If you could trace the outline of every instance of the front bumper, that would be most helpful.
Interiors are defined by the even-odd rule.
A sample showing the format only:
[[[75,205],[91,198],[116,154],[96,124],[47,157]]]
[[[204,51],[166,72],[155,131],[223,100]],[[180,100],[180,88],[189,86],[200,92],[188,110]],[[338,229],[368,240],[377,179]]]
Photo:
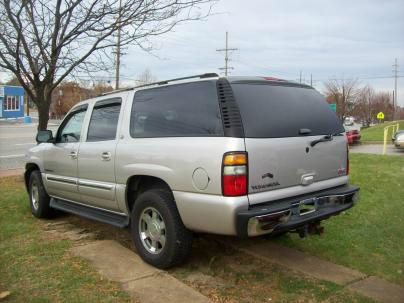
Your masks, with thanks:
[[[251,207],[247,210],[241,210],[236,215],[236,223],[237,235],[240,237],[248,237],[266,234],[283,232],[295,229],[308,223],[317,222],[339,213],[353,206],[358,196],[359,187],[348,185],[342,186],[305,195],[264,203]]]

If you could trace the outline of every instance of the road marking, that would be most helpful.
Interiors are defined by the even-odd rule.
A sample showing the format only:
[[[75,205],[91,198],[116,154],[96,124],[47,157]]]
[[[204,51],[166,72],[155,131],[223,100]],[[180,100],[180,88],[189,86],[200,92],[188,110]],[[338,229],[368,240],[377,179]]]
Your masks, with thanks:
[[[32,145],[33,145],[37,144],[35,143],[22,143],[18,144],[13,144],[16,146]]]
[[[2,158],[16,158],[23,157],[26,155],[24,154],[14,154],[16,155],[12,155],[0,156],[0,160]]]

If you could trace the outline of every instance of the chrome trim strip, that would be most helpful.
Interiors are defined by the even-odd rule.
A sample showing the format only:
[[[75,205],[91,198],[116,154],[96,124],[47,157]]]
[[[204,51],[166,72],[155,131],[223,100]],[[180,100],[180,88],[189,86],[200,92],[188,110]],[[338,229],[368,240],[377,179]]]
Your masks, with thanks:
[[[289,214],[291,212],[290,209],[286,209],[288,210],[276,211],[278,212],[273,212],[266,214],[253,217],[260,221],[265,221],[265,219],[269,217],[269,218],[274,217],[278,215],[282,215]]]
[[[100,210],[107,212],[116,214],[121,215],[126,217],[129,216],[125,213],[118,212],[102,208],[93,206],[91,205],[86,204],[71,200],[63,198],[56,196],[51,196],[51,197],[56,199],[66,201],[71,203],[80,205],[86,207],[92,208]]]
[[[78,183],[79,186],[82,186],[94,188],[108,190],[112,190],[114,187],[115,186],[110,184],[98,182],[92,181],[83,180],[79,180]]]
[[[77,185],[77,180],[76,178],[68,177],[64,177],[52,175],[47,174],[46,176],[46,180],[49,181],[51,181],[65,183],[76,185]]]

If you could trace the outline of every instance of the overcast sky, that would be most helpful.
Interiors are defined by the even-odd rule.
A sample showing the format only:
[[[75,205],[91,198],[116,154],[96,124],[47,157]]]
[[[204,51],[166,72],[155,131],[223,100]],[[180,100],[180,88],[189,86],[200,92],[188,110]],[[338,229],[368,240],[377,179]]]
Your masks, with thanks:
[[[178,27],[172,32],[154,39],[155,52],[153,56],[133,47],[124,50],[125,54],[122,59],[122,79],[125,85],[134,85],[133,81],[148,67],[159,80],[207,72],[219,72],[218,68],[224,66],[224,54],[215,51],[219,48],[223,48],[225,44],[225,31],[229,32],[230,47],[235,47],[239,49],[231,53],[232,75],[252,75],[275,76],[287,79],[298,80],[301,70],[303,80],[309,83],[312,74],[314,87],[322,91],[324,81],[331,78],[359,78],[362,85],[370,84],[377,90],[394,91],[393,66],[395,57],[401,65],[399,75],[404,77],[404,0],[341,0],[335,1],[305,0],[222,0],[214,7],[213,14],[205,21],[185,23]],[[404,78],[398,78],[398,103],[404,107]],[[115,72],[111,71],[110,75],[105,75],[113,81]]]
[[[313,84],[317,89],[322,90],[322,83],[330,78],[359,78],[363,85],[368,83],[378,90],[386,90],[392,92],[394,88],[393,69],[394,59],[397,58],[404,71],[404,0],[321,1],[317,0],[222,0],[214,8],[215,15],[209,17],[207,21],[188,23],[176,28],[176,31],[159,38],[154,45],[159,49],[154,52],[159,58],[153,57],[135,49],[127,49],[123,61],[123,80],[136,79],[145,68],[149,68],[161,80],[168,78],[207,72],[219,72],[218,67],[224,66],[224,54],[215,50],[224,47],[226,29],[229,33],[230,46],[239,48],[231,54],[232,75],[255,75],[276,76],[288,79],[298,80],[300,71],[307,82],[313,74]],[[398,103],[404,107],[404,78],[398,78]]]

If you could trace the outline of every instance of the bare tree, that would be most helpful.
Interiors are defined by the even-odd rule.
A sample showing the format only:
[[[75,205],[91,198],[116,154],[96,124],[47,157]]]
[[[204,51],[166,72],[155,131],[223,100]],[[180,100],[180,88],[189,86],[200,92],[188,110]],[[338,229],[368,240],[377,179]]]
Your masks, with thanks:
[[[386,115],[384,120],[390,121],[388,120],[394,120],[394,113],[393,100],[391,95],[389,92],[385,92],[381,91],[383,92],[378,92],[374,94],[372,102],[372,118],[375,119],[378,112],[382,112]]]
[[[366,85],[366,86],[359,90],[358,93],[357,99],[352,113],[357,118],[369,125],[375,117],[376,116],[375,111],[373,104],[375,92],[373,88],[368,85]]]
[[[346,117],[351,114],[355,102],[359,91],[358,88],[358,79],[349,79],[343,80],[333,79],[324,83],[325,87],[325,92],[327,99],[336,102],[336,110],[338,117],[342,120]]]
[[[394,120],[394,109],[393,105],[392,96],[387,92],[375,92],[373,88],[368,85],[359,90],[359,91],[352,113],[355,117],[369,124],[377,120],[377,113],[382,111],[385,115],[385,120]]]
[[[120,34],[120,47],[133,44],[149,52],[152,48],[149,38],[169,32],[182,21],[199,20],[209,15],[212,5],[216,0],[35,0],[16,1],[12,0],[0,0],[0,68],[9,71],[16,77],[32,100],[37,106],[39,114],[39,122],[38,129],[46,129],[52,92],[65,78],[72,74],[85,72],[89,73],[107,69],[111,58],[111,48],[116,47],[116,35]]]
[[[139,75],[138,80],[139,84],[147,84],[152,83],[157,81],[157,77],[156,76],[152,74],[151,70],[148,68],[147,68]]]

